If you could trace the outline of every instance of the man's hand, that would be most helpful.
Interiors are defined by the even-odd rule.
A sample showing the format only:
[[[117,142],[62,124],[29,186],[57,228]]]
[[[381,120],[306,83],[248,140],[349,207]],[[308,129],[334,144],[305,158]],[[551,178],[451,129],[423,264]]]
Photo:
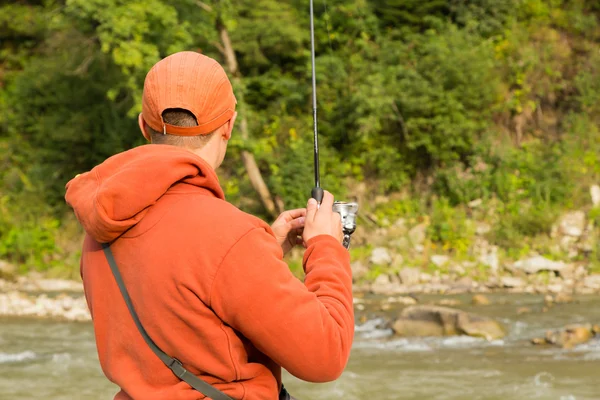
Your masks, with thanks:
[[[305,222],[306,208],[299,209],[289,210],[282,213],[280,215],[271,226],[271,228],[278,242],[282,248],[285,256],[295,245],[303,244],[302,236]]]
[[[334,196],[329,192],[325,190],[323,199],[320,207],[315,199],[311,198],[308,202],[306,214],[306,221],[302,236],[306,243],[312,238],[323,234],[332,236],[341,242],[343,239],[343,231],[341,221],[341,215],[333,210]]]

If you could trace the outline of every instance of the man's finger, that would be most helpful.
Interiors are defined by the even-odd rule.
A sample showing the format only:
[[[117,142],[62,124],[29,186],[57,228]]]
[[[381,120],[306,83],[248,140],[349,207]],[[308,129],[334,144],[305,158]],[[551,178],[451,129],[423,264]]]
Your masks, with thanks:
[[[332,211],[333,204],[334,200],[334,196],[328,191],[324,191],[324,196],[322,201],[321,204],[320,210],[325,210],[325,212],[327,212],[331,213]]]
[[[302,217],[306,215],[306,208],[298,208],[300,209],[287,210],[281,213],[277,219],[278,220],[284,220],[285,222],[289,222],[295,219]]]
[[[301,228],[303,228],[305,224],[305,217],[303,216],[292,220],[288,222],[288,226],[290,230],[295,230]]]
[[[318,204],[316,200],[314,198],[310,198],[308,201],[306,211],[306,220],[311,221],[313,221],[315,217],[318,208]]]

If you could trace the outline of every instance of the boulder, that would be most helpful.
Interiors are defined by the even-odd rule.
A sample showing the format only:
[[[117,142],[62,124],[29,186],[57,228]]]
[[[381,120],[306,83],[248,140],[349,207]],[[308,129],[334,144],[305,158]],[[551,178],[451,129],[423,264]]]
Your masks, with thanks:
[[[593,185],[590,189],[590,193],[592,201],[592,203],[595,207],[600,205],[600,186],[598,185]]]
[[[411,305],[416,305],[418,300],[413,297],[407,296],[398,296],[396,297],[387,297],[386,302],[390,304]]]
[[[11,281],[15,280],[16,269],[15,266],[7,262],[0,260],[0,280],[7,280]]]
[[[558,304],[564,304],[573,303],[574,301],[573,296],[569,294],[564,292],[560,292],[553,297],[554,296],[547,295],[545,298],[546,303],[549,304],[555,303]]]
[[[526,284],[526,283],[522,278],[518,277],[505,276],[501,278],[501,285],[506,288],[522,288],[527,285]]]
[[[519,261],[513,264],[514,268],[522,271],[528,274],[535,274],[542,271],[550,271],[562,276],[565,278],[571,278],[574,271],[574,267],[561,261],[553,261],[541,256],[536,256],[523,260]]]
[[[451,298],[445,298],[438,301],[437,304],[441,306],[448,306],[452,307],[457,306],[462,304],[462,303],[459,299]]]
[[[498,271],[500,264],[498,256],[496,252],[492,252],[480,256],[478,260],[479,262],[485,266],[489,267],[494,274]]]
[[[363,262],[359,261],[354,261],[356,262],[351,263],[351,267],[353,279],[355,281],[360,280],[365,277],[369,270],[368,268]]]
[[[476,228],[476,234],[482,236],[487,234],[490,232],[491,232],[492,227],[489,224],[485,223],[477,223]]]
[[[473,305],[490,305],[491,303],[489,299],[485,295],[479,294],[477,294],[472,297],[472,301],[471,301]]]
[[[551,293],[553,293],[557,294],[563,291],[564,289],[564,285],[560,283],[555,283],[547,285],[547,290]]]
[[[547,344],[558,346],[566,349],[570,349],[578,345],[588,342],[594,335],[593,329],[591,324],[585,324],[583,325],[577,324],[566,326],[563,330],[549,331],[546,334],[544,339]]]
[[[370,257],[370,261],[372,264],[379,265],[388,265],[392,263],[392,258],[387,249],[382,247],[378,247],[373,250]]]
[[[388,295],[403,294],[405,291],[403,287],[401,286],[397,276],[394,275],[380,274],[371,285],[371,292],[375,294]]]
[[[438,267],[442,267],[449,262],[450,258],[448,256],[444,255],[432,255],[430,258],[431,262]]]
[[[83,292],[83,283],[69,280],[55,279],[41,279],[34,282],[35,284],[40,291],[49,292]]]
[[[527,314],[532,312],[532,309],[529,307],[518,307],[516,311],[517,315]]]
[[[461,331],[465,334],[472,337],[478,337],[483,338],[489,341],[500,339],[506,335],[504,328],[497,321],[487,318],[485,318],[464,313],[459,315],[458,321],[459,325],[458,326]]]
[[[408,306],[403,310],[398,318],[392,323],[392,329],[396,335],[408,337],[468,335],[476,337],[480,337],[490,340],[498,339],[504,337],[505,333],[504,329],[497,321],[452,308],[427,305]]]
[[[414,285],[418,284],[420,281],[421,273],[419,269],[417,268],[403,268],[399,273],[400,279],[402,284],[407,286]]]
[[[410,229],[410,230],[408,234],[410,240],[413,245],[413,246],[422,245],[426,238],[427,225],[426,223],[422,223],[418,225],[417,225]]]
[[[586,216],[585,212],[581,211],[574,211],[566,214],[561,217],[558,224],[558,230],[561,235],[573,237],[578,238],[582,236],[585,230],[586,226]]]
[[[586,276],[583,282],[584,287],[591,289],[598,290],[600,290],[600,274],[596,274],[592,275]]]

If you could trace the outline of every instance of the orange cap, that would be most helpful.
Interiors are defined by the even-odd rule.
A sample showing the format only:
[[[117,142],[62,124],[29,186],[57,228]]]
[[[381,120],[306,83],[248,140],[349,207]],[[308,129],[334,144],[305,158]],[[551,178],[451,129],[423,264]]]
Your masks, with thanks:
[[[143,94],[142,115],[145,122],[155,131],[182,136],[193,136],[211,133],[233,117],[235,110],[236,101],[231,84],[222,66],[213,59],[195,52],[186,51],[173,54],[156,63],[148,73],[145,79]],[[167,124],[163,121],[162,114],[165,109],[178,108],[190,111],[196,118],[199,126],[183,127]]]

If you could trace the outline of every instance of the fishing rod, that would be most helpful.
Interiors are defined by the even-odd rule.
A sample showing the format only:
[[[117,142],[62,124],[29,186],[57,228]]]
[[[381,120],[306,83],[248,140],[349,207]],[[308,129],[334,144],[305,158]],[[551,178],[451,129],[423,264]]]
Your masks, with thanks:
[[[313,121],[314,137],[314,172],[315,186],[312,190],[311,195],[320,204],[323,198],[324,192],[320,185],[319,155],[318,138],[317,109],[316,77],[315,56],[314,22],[314,13],[313,0],[310,0],[310,23],[311,45],[312,84]]]
[[[315,199],[320,204],[323,198],[324,192],[321,186],[320,180],[319,159],[318,133],[317,114],[316,70],[315,63],[314,15],[313,0],[310,0],[310,25],[311,47],[312,86],[313,119],[314,139],[314,171],[315,185],[311,192],[311,197]],[[358,203],[354,202],[335,201],[333,205],[333,210],[341,215],[344,236],[342,244],[347,249],[349,248],[351,236],[356,228],[356,220],[358,209]]]

